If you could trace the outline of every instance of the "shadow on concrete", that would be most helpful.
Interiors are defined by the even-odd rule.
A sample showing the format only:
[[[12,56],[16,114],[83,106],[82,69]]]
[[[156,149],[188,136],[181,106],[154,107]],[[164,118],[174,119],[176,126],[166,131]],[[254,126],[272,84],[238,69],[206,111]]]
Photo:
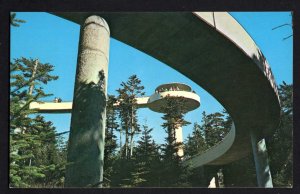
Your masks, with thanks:
[[[76,184],[76,187],[89,187],[93,186],[98,187],[102,179],[103,158],[105,133],[105,118],[106,96],[104,90],[101,86],[93,83],[85,84],[82,83],[77,85],[73,102],[74,102],[73,106],[71,122],[71,128],[68,151],[68,164],[66,172],[66,180],[65,187],[72,187]]]

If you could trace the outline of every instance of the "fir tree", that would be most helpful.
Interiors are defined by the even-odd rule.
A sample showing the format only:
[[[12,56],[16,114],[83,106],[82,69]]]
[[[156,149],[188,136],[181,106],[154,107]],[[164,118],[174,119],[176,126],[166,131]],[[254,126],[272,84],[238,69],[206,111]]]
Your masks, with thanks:
[[[182,97],[178,97],[174,98],[174,97],[167,96],[164,98],[165,102],[165,106],[162,107],[162,111],[164,114],[162,118],[165,122],[162,125],[168,135],[166,138],[166,142],[162,148],[163,155],[162,156],[162,168],[160,176],[160,181],[161,179],[160,185],[166,187],[186,186],[187,168],[183,167],[181,157],[177,154],[178,152],[179,146],[183,146],[179,143],[176,143],[176,136],[175,132],[177,127],[185,126],[189,124],[184,118],[184,113],[186,112],[184,104],[185,104],[185,99]]]
[[[275,131],[271,138],[267,139],[267,146],[269,155],[270,163],[270,168],[273,180],[274,187],[292,187],[293,183],[293,84],[286,84],[284,81],[278,88],[280,98],[281,102],[281,115],[279,127]]]
[[[118,128],[119,126],[116,120],[117,118],[116,108],[114,105],[117,101],[115,97],[113,95],[109,95],[108,98],[106,116],[106,132],[105,139],[104,160],[104,175],[105,179],[104,180],[106,184],[103,184],[107,187],[109,187],[109,182],[111,178],[110,179],[113,170],[112,168],[112,164],[115,159],[115,152],[117,147],[116,136],[114,133]]]
[[[37,187],[42,185],[47,186],[53,185],[57,176],[52,176],[58,165],[57,160],[59,159],[58,155],[59,153],[55,136],[55,128],[53,127],[51,122],[47,122],[40,116],[28,116],[35,111],[29,109],[29,104],[33,101],[38,101],[39,99],[51,95],[44,93],[42,86],[41,85],[46,84],[50,81],[57,79],[59,77],[50,75],[50,72],[53,71],[53,66],[49,64],[45,64],[39,63],[37,60],[22,58],[20,59],[16,59],[10,63],[11,76],[10,81],[11,88],[10,95],[10,187]]]
[[[204,130],[198,123],[194,123],[193,132],[192,130],[192,135],[188,135],[187,140],[184,147],[185,149],[185,158],[188,158],[193,156],[194,155],[203,153],[208,147],[206,143],[204,134]]]
[[[229,114],[224,108],[222,111],[223,116],[224,114],[223,119],[224,120],[223,123],[224,128],[222,136],[224,137],[231,129],[233,123],[233,119],[232,118]]]
[[[149,170],[147,166],[146,167],[146,162],[141,161],[136,158],[132,158],[132,160],[134,164],[131,174],[130,181],[130,187],[140,187],[144,186],[147,181],[146,177],[149,172]]]
[[[211,147],[215,145],[223,139],[228,131],[228,127],[227,129],[224,125],[225,124],[224,115],[218,112],[207,115],[206,116],[205,110],[202,114],[203,116],[202,118],[203,126],[205,133],[205,139],[207,143],[208,146]]]
[[[137,107],[136,98],[144,95],[143,88],[144,90],[144,86],[141,85],[141,80],[135,75],[131,75],[133,76],[130,76],[127,82],[122,82],[121,84],[121,88],[116,91],[119,93],[118,99],[119,105],[119,111],[121,122],[121,127],[122,129],[125,133],[125,156],[126,158],[130,158],[132,156],[133,152],[133,141],[134,135],[135,135],[140,131],[137,116]],[[129,153],[130,150],[130,155]]]
[[[135,175],[131,173],[135,167],[135,163],[132,157],[133,153],[133,137],[140,131],[140,127],[138,123],[137,115],[137,111],[136,98],[144,95],[143,88],[145,87],[141,86],[141,81],[134,75],[130,76],[127,82],[121,82],[121,88],[117,89],[118,95],[116,102],[120,120],[120,127],[115,131],[119,131],[120,137],[119,136],[120,146],[120,150],[119,155],[117,155],[112,163],[113,172],[111,174],[111,186],[131,187],[131,178]],[[122,134],[125,134],[125,142],[124,147],[122,144]]]
[[[111,184],[109,184],[113,187],[132,187],[131,183],[131,179],[132,175],[131,172],[133,171],[134,167],[134,162],[132,158],[125,158],[118,155],[114,161],[113,162],[113,171],[111,175]]]
[[[132,174],[131,180],[133,185],[139,187],[146,187],[157,186],[157,167],[160,157],[158,150],[158,146],[152,138],[151,134],[150,133],[152,132],[153,128],[149,128],[147,125],[143,125],[141,134],[142,134],[134,153],[134,168]]]

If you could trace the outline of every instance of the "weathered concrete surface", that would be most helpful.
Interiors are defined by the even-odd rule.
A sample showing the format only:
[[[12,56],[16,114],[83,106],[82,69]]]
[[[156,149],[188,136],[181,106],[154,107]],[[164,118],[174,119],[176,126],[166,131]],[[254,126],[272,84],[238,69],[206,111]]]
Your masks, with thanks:
[[[254,134],[256,133],[252,131],[250,132],[252,147],[254,158],[256,170],[257,182],[259,187],[262,187],[273,188],[272,178],[269,165],[268,158],[267,150],[266,148],[265,139],[258,139],[256,134]]]
[[[223,156],[232,146],[234,142],[237,138],[236,137],[236,132],[234,124],[233,124],[231,129],[221,142],[220,142],[214,146],[205,151],[205,152],[197,154],[192,157],[187,159],[184,161],[184,165],[189,165],[189,167],[193,168],[197,168],[203,166],[207,164],[214,164],[220,160],[217,159],[221,157],[219,156]],[[224,160],[223,158],[222,162],[226,162],[225,158]],[[232,160],[232,158],[229,158],[229,160]]]
[[[103,176],[104,143],[105,135],[106,112],[107,78],[108,72],[109,40],[110,33],[107,23],[100,16],[91,16],[86,19],[81,28],[79,48],[76,75],[71,122],[71,127],[69,140],[67,160],[68,164],[66,168],[65,187],[101,187]]]
[[[190,12],[162,13],[105,13],[99,12],[98,14],[105,18],[111,29],[111,36],[163,62],[188,77],[207,91],[217,99],[226,109],[232,117],[236,126],[235,140],[231,147],[221,156],[208,164],[226,164],[246,156],[251,151],[251,147],[249,131],[253,129],[257,130],[258,134],[262,136],[269,135],[278,125],[280,113],[280,105],[275,82],[272,75],[271,71],[265,58],[249,35],[245,31],[228,13],[222,12],[188,13]],[[53,13],[56,15],[80,24],[89,13]]]

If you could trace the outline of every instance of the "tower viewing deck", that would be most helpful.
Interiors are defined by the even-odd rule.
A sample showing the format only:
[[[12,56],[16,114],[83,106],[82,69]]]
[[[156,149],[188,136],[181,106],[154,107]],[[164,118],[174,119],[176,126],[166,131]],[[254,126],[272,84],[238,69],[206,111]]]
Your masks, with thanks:
[[[173,83],[171,83],[163,84],[159,86],[154,90],[157,91],[162,91],[166,90],[171,91],[185,91],[190,92],[192,91],[191,87],[183,83],[179,83],[175,82]]]
[[[185,113],[193,110],[199,107],[200,105],[200,97],[193,91],[192,91],[191,87],[185,84],[181,83],[169,83],[167,84],[163,84],[157,87],[154,94],[149,97],[148,103],[148,107],[153,111],[163,113],[162,107],[164,107],[165,103],[165,98],[166,96],[173,97],[183,97],[185,106]]]

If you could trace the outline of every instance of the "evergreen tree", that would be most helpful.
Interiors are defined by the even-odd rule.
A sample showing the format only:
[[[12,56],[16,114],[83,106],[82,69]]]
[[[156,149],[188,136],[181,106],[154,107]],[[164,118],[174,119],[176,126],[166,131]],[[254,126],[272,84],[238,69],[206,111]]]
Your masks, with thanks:
[[[207,150],[208,149],[208,145],[206,144],[203,126],[199,125],[198,123],[194,123],[193,130],[191,135],[189,134],[186,141],[184,145],[184,158],[187,159],[196,155],[197,154],[201,154]],[[192,187],[207,187],[207,181],[206,181],[204,168],[203,166],[195,169],[190,169],[190,171],[188,175],[188,181]]]
[[[293,84],[286,84],[284,81],[278,88],[280,98],[281,102],[281,115],[279,127],[275,131],[273,135],[270,139],[267,139],[267,143],[270,162],[270,168],[273,180],[274,187],[292,187],[293,183]]]
[[[225,126],[223,125],[225,124],[224,115],[218,112],[207,115],[206,116],[205,110],[202,114],[203,116],[202,118],[203,126],[205,133],[205,139],[209,148],[215,145],[219,142],[224,138],[228,131],[228,128]]]
[[[222,111],[223,116],[224,114],[223,119],[223,125],[222,123],[223,127],[222,134],[221,133],[222,139],[223,139],[231,129],[233,123],[233,119],[232,118],[229,114],[224,108]]]
[[[105,184],[103,184],[107,187],[109,187],[109,182],[113,170],[112,168],[112,164],[115,159],[115,153],[117,146],[116,137],[114,133],[117,130],[119,126],[117,122],[117,116],[116,109],[114,105],[117,101],[117,100],[113,95],[109,95],[108,98],[106,116],[106,132],[105,139],[104,160],[104,177]]]
[[[9,185],[14,188],[17,187],[29,187],[39,178],[43,178],[46,176],[43,173],[41,168],[33,165],[30,162],[34,156],[32,150],[33,146],[39,146],[41,145],[40,141],[35,140],[32,135],[26,134],[15,133],[10,135],[10,169],[9,173],[10,181]]]
[[[134,165],[131,173],[130,173],[131,175],[129,183],[130,183],[130,187],[141,187],[145,185],[145,182],[147,182],[147,180],[145,176],[149,173],[149,170],[147,166],[146,167],[146,163],[141,161],[136,158],[132,158],[133,164]]]
[[[142,125],[142,135],[139,141],[134,153],[134,168],[132,174],[131,172],[132,178],[131,177],[132,182],[132,186],[133,185],[137,187],[146,187],[157,186],[157,167],[160,157],[158,150],[158,146],[152,138],[151,133],[153,129],[154,128],[150,128],[146,125]]]
[[[185,149],[184,154],[185,152],[185,158],[188,158],[193,156],[194,155],[203,153],[208,147],[206,143],[204,134],[204,130],[198,123],[194,123],[193,132],[192,130],[192,135],[188,135],[187,140],[184,147]]]
[[[141,80],[135,75],[131,75],[133,76],[130,76],[127,82],[123,82],[121,83],[121,87],[117,91],[119,94],[118,98],[119,106],[119,111],[121,122],[121,127],[122,129],[125,133],[125,156],[126,158],[130,158],[132,156],[133,152],[133,141],[134,135],[135,135],[140,131],[137,116],[137,107],[136,98],[144,95],[143,88],[144,90],[144,86],[141,85]],[[130,155],[129,153],[130,150]]]
[[[131,179],[132,175],[131,172],[133,172],[134,166],[134,162],[132,158],[127,158],[121,157],[120,153],[113,162],[113,171],[111,175],[111,187],[132,187],[131,183]]]
[[[160,186],[169,187],[186,186],[187,168],[183,167],[181,157],[177,154],[178,152],[179,146],[183,146],[179,143],[176,143],[176,138],[175,129],[181,126],[185,126],[189,124],[184,118],[184,113],[186,112],[185,107],[185,100],[183,97],[179,97],[173,98],[175,97],[166,96],[164,99],[166,105],[162,107],[162,111],[164,114],[162,118],[165,122],[162,125],[168,135],[166,138],[166,142],[162,148],[163,153],[162,158],[162,168],[160,178],[161,179]]]
[[[119,136],[120,146],[120,151],[112,163],[111,182],[111,186],[124,187],[132,187],[132,177],[134,176],[133,172],[135,167],[135,162],[133,157],[133,145],[134,147],[133,137],[140,131],[140,127],[138,123],[137,114],[137,109],[136,98],[144,95],[143,88],[145,87],[141,86],[141,82],[135,74],[129,77],[128,82],[121,82],[121,88],[117,89],[118,95],[116,102],[117,106],[117,110],[119,114],[120,123],[120,127],[115,131],[119,131],[120,137]],[[122,144],[122,134],[125,134],[125,142],[124,147]]]
[[[27,187],[52,186],[56,184],[58,176],[61,178],[62,174],[53,175],[63,171],[56,171],[64,165],[58,161],[60,159],[59,155],[60,153],[57,146],[58,145],[55,136],[55,128],[53,127],[51,122],[46,122],[43,117],[38,115],[36,116],[28,115],[35,112],[29,109],[29,104],[33,101],[38,101],[39,99],[51,95],[44,92],[42,87],[37,87],[56,79],[59,77],[50,75],[50,72],[53,71],[53,66],[49,64],[45,64],[39,63],[37,60],[22,58],[20,59],[16,59],[10,63],[10,69],[11,73],[10,82],[11,87],[10,96],[10,187]]]

